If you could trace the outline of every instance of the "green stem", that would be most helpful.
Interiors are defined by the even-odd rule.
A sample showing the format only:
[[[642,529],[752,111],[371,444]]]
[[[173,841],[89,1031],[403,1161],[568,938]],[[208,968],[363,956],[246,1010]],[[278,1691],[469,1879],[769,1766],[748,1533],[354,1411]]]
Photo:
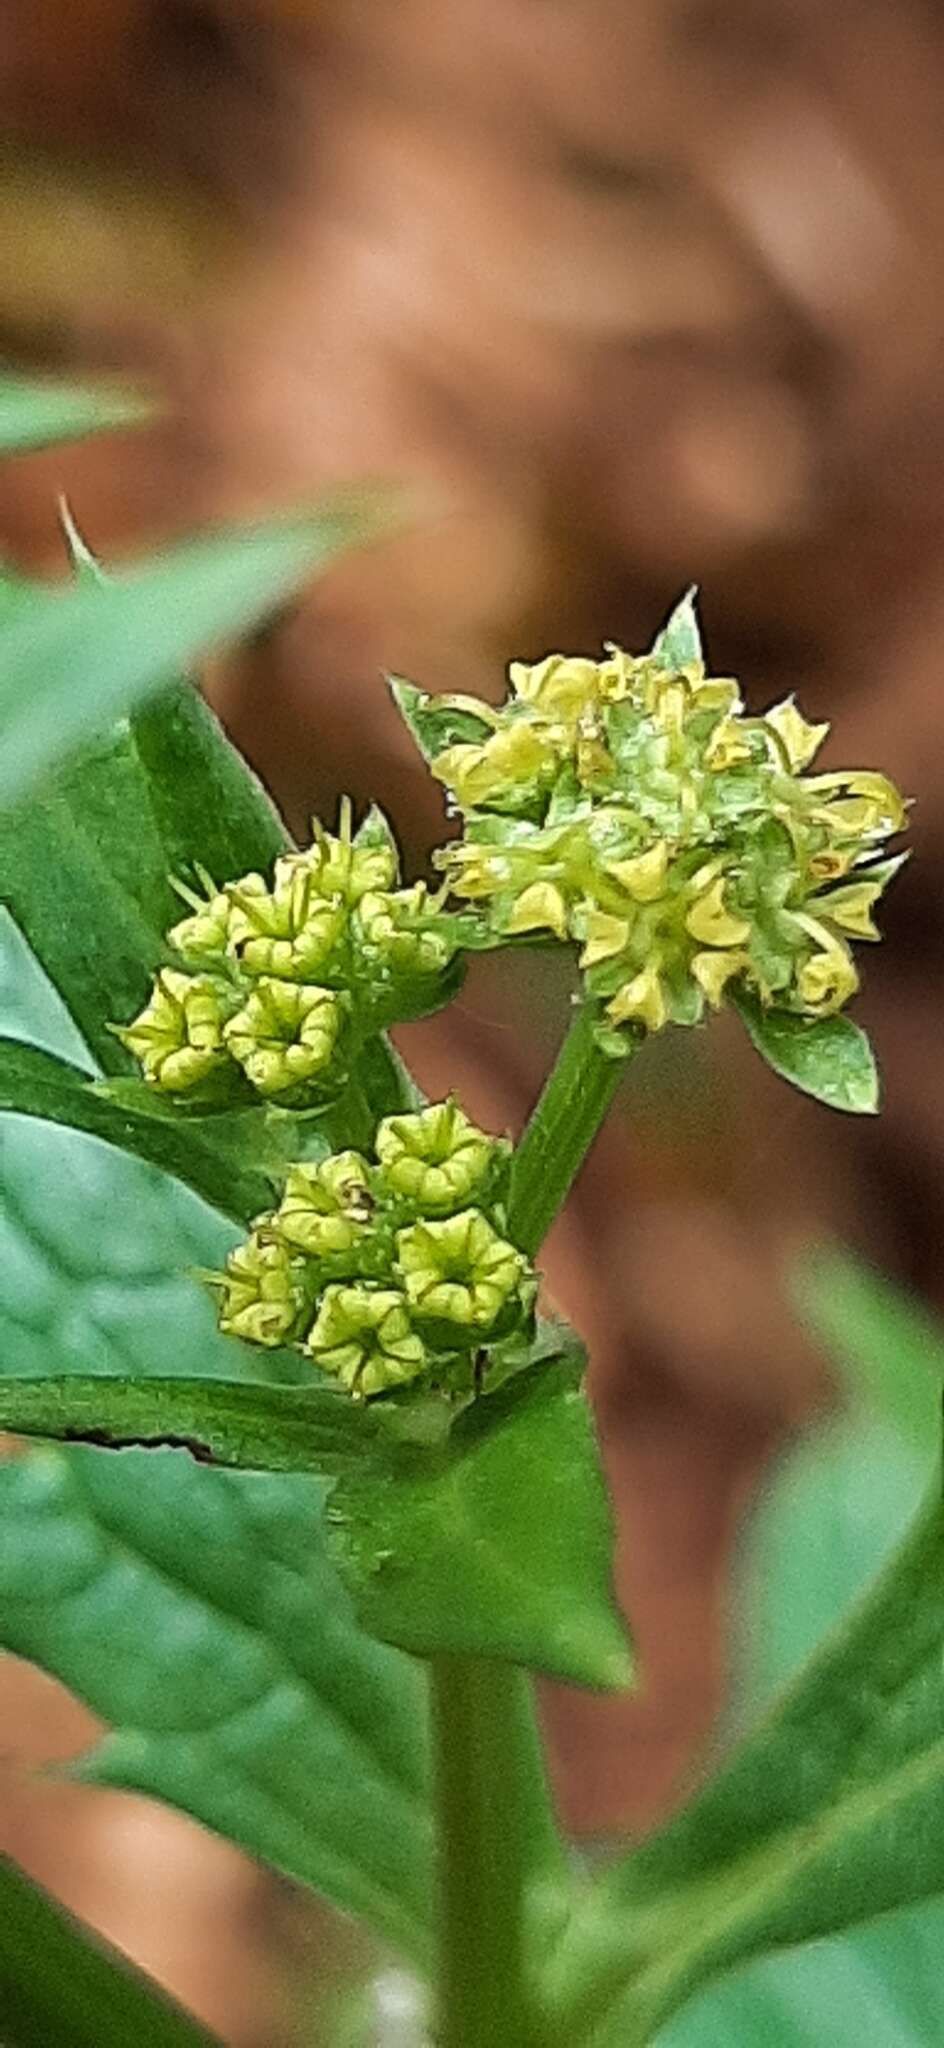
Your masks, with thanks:
[[[509,1238],[533,1258],[561,1207],[610,1107],[626,1064],[602,1051],[595,1040],[593,1007],[579,1004],[555,1064],[513,1157],[508,1224]]]
[[[526,1897],[537,1845],[540,1854],[545,1816],[535,1814],[535,1782],[515,1738],[534,1729],[527,1677],[512,1666],[459,1656],[441,1656],[430,1667],[439,1839],[439,1936],[440,1970],[437,2048],[539,2048],[525,1977]]]
[[[528,1678],[513,1667],[472,1658],[440,1657],[430,1664],[439,1841],[440,1962],[438,2048],[540,2048],[548,2037],[532,1999],[527,1967],[536,1929],[527,1920],[533,1909],[535,1875],[551,1878],[546,1897],[564,1891],[561,1851],[548,1802]],[[533,1257],[562,1205],[611,1104],[624,1066],[601,1051],[595,1039],[593,1010],[581,1004],[512,1162],[508,1236]]]

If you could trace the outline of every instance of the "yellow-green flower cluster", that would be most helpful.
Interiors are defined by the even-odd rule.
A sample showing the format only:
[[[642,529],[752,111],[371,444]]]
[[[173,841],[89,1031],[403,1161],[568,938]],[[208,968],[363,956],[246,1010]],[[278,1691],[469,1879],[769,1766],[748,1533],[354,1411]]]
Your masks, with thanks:
[[[436,1008],[454,992],[460,970],[458,920],[428,895],[425,883],[400,886],[398,851],[387,823],[375,808],[354,836],[349,805],[343,807],[338,837],[314,824],[312,846],[277,859],[271,878],[255,872],[217,888],[206,876],[203,898],[178,884],[191,912],[166,934],[174,963],[159,971],[148,1005],[119,1036],[141,1062],[146,1080],[154,1087],[196,1102],[224,1100],[245,1089],[290,1106],[318,1105],[340,1091],[356,1044],[388,1023]]]
[[[738,987],[771,1006],[816,1019],[840,1009],[859,985],[850,940],[878,938],[873,908],[901,858],[877,858],[905,821],[904,801],[886,776],[868,771],[808,773],[828,727],[807,723],[790,697],[761,717],[747,714],[736,681],[706,675],[690,606],[682,607],[649,655],[635,658],[610,645],[601,661],[555,654],[534,665],[511,664],[509,698],[499,709],[465,698],[428,698],[401,688],[401,708],[464,821],[463,837],[436,856],[453,894],[477,907],[490,943],[533,936],[576,941],[588,991],[598,1001],[604,1035],[657,1031],[668,1022],[693,1023]]]
[[[531,1318],[537,1282],[529,1262],[503,1235],[510,1146],[481,1132],[451,1099],[418,1112],[388,1117],[377,1127],[372,1158],[353,1150],[290,1167],[280,1207],[256,1220],[248,1239],[232,1253],[224,1273],[209,1278],[218,1292],[221,1329],[263,1346],[294,1345],[355,1396],[371,1396],[425,1377],[449,1378],[450,1366],[516,1331]]]

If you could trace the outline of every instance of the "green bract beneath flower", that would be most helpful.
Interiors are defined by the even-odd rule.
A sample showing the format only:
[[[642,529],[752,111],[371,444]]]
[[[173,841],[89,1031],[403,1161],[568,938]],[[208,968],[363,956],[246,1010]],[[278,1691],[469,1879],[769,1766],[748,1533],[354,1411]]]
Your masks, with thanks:
[[[206,1276],[219,1293],[221,1327],[263,1345],[294,1344],[356,1396],[374,1395],[422,1377],[469,1383],[469,1355],[531,1325],[537,1281],[530,1263],[504,1235],[510,1145],[477,1129],[452,1100],[409,1115],[389,1117],[378,1126],[373,1158],[352,1150],[290,1167],[280,1207],[257,1220],[246,1243],[233,1252],[223,1274]]]
[[[389,827],[375,808],[352,835],[350,806],[343,805],[338,836],[327,834],[316,821],[312,846],[276,859],[271,879],[254,872],[219,887],[200,870],[204,897],[177,883],[191,911],[167,933],[167,944],[182,966],[162,970],[146,1010],[117,1034],[142,1063],[149,1084],[195,1102],[235,1099],[248,1089],[294,1107],[319,1106],[341,1091],[357,1044],[392,1022],[428,1013],[452,997],[462,973],[463,919],[420,883],[400,887],[399,858]]]
[[[435,856],[453,895],[475,906],[485,944],[534,936],[576,942],[588,993],[598,1003],[603,1041],[613,1045],[674,1023],[693,1024],[738,988],[772,1007],[816,1020],[840,1010],[859,985],[850,941],[877,939],[874,905],[903,857],[879,859],[886,843],[905,823],[905,803],[889,779],[873,771],[807,773],[829,728],[807,723],[790,697],[761,717],[747,714],[736,681],[708,676],[698,653],[697,626],[688,599],[648,655],[636,658],[611,645],[601,661],[555,654],[534,665],[511,664],[509,699],[495,711],[466,698],[429,698],[400,685],[398,701],[421,745],[453,729],[458,738],[430,751],[432,768],[465,820],[463,837]]]

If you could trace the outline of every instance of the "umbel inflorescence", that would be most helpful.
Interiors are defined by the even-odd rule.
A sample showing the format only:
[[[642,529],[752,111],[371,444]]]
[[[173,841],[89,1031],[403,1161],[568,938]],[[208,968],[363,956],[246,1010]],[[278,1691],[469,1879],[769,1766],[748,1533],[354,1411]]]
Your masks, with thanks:
[[[246,1242],[233,1251],[223,1274],[207,1276],[218,1293],[222,1330],[264,1346],[294,1345],[352,1394],[367,1397],[424,1377],[451,1384],[470,1377],[470,1355],[520,1330],[532,1316],[537,1281],[530,1264],[503,1234],[510,1146],[476,1128],[452,1100],[412,1113],[389,1116],[377,1128],[372,1157],[353,1149],[290,1168],[279,1208],[257,1219]]]
[[[541,938],[576,941],[587,994],[598,1003],[602,1039],[613,1050],[669,1023],[692,1024],[739,988],[769,1007],[816,1019],[840,1010],[859,985],[850,940],[878,938],[873,907],[903,857],[878,858],[886,843],[905,823],[904,801],[887,777],[870,771],[808,772],[829,727],[807,723],[790,697],[762,716],[748,715],[736,681],[707,675],[689,598],[647,656],[633,657],[611,644],[601,660],[554,654],[534,665],[511,664],[509,696],[498,709],[465,697],[428,698],[406,685],[395,686],[401,709],[463,823],[462,837],[436,856],[453,895],[476,907],[488,943]]]
[[[295,1108],[323,1105],[340,1094],[358,1045],[393,1021],[424,1014],[450,999],[461,975],[460,920],[445,913],[423,882],[401,887],[398,851],[387,822],[375,807],[353,835],[350,807],[343,804],[338,837],[314,822],[312,845],[277,859],[271,879],[255,872],[217,886],[206,877],[204,898],[176,882],[191,911],[166,934],[171,963],[159,972],[147,1008],[117,1034],[141,1062],[145,1078],[155,1088],[198,1104],[218,1104],[242,1090]]]

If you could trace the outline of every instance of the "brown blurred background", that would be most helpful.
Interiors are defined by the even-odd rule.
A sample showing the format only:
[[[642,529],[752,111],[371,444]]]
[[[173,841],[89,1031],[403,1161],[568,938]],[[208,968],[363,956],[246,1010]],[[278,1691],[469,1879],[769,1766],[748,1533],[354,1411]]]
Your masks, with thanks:
[[[860,1130],[786,1094],[725,1028],[660,1044],[595,1154],[548,1257],[552,1291],[593,1343],[595,1391],[621,1516],[620,1586],[642,1642],[646,1685],[637,1701],[547,1700],[564,1810],[583,1832],[644,1826],[667,1808],[704,1757],[724,1690],[724,1578],[738,1519],[772,1450],[832,1396],[785,1303],[781,1278],[790,1255],[809,1238],[837,1233],[944,1306],[937,1248],[944,1199],[944,1110],[938,1090],[944,831],[938,634],[944,635],[944,13],[925,0],[638,0],[627,10],[601,0],[398,0],[73,0],[5,0],[0,28],[0,353],[33,366],[129,371],[159,381],[174,401],[169,425],[6,467],[0,536],[19,562],[60,567],[55,494],[66,487],[82,531],[106,557],[216,518],[307,497],[334,480],[391,474],[413,486],[415,527],[340,570],[207,681],[226,720],[298,824],[346,791],[387,800],[415,862],[441,832],[441,812],[386,704],[379,671],[393,668],[430,687],[498,692],[508,658],[649,640],[684,584],[698,580],[713,665],[740,674],[757,705],[795,687],[809,716],[837,719],[832,761],[885,767],[915,798],[916,861],[893,895],[862,1005],[888,1077],[885,1118]],[[271,2042],[278,1945],[296,1937],[263,1878],[181,1821],[95,1793],[24,1790],[18,1766],[5,1845],[178,1987],[236,2043]],[[560,986],[523,961],[481,966],[450,1014],[402,1034],[427,1087],[457,1086],[482,1118],[514,1129],[525,1114],[563,1014]],[[77,1747],[86,1725],[51,1685],[15,1672],[3,1708],[24,1727],[21,1759]],[[155,1929],[151,1855],[168,1889]]]

